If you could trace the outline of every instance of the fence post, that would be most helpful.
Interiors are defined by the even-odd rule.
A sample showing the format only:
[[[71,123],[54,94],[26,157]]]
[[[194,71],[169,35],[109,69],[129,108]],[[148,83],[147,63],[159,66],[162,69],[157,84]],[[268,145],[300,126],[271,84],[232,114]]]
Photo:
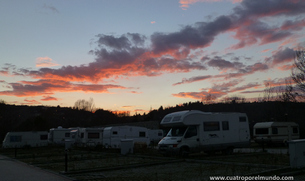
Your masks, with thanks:
[[[65,149],[65,172],[68,172],[68,149]]]

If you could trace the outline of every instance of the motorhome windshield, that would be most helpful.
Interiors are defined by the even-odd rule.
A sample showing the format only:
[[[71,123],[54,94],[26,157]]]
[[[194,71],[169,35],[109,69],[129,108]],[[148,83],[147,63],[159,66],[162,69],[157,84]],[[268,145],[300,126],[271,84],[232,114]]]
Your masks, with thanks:
[[[183,136],[187,128],[188,127],[185,126],[181,127],[176,127],[170,128],[172,129],[168,132],[167,137],[179,137]]]

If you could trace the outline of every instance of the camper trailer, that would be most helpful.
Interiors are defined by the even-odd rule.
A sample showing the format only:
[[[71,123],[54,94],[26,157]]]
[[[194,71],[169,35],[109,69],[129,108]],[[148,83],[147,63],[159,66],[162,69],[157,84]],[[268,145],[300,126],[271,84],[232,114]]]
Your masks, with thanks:
[[[29,132],[8,132],[5,137],[3,141],[3,148],[19,148],[27,146],[34,147],[48,146],[48,132],[44,131],[31,131]]]
[[[78,145],[83,146],[95,146],[102,145],[103,137],[103,128],[81,128],[79,132],[79,140],[77,141]]]
[[[148,133],[148,129],[143,127],[129,126],[115,126],[113,127],[105,127],[103,133],[103,144],[107,149],[107,147],[116,148],[120,148],[121,142],[121,140],[126,139],[132,139],[134,143],[137,142],[139,142],[144,143],[148,145],[150,142],[150,141]]]
[[[57,128],[51,128],[49,131],[49,133],[48,138],[50,143],[64,145],[66,141],[70,141],[75,142],[77,137],[75,137],[76,135],[74,134],[74,138],[73,139],[71,135],[71,131],[73,132],[77,132],[79,128],[63,128],[60,126]]]
[[[287,141],[298,139],[299,139],[299,125],[293,122],[259,122],[254,125],[253,130],[253,137],[255,142],[263,144],[264,143],[270,144],[271,143],[276,143],[287,144]]]
[[[232,153],[234,148],[243,147],[248,147],[250,143],[250,137],[248,119],[246,114],[242,113],[214,113],[193,110],[189,111],[183,111],[171,113],[167,115],[162,119],[161,124],[162,126],[171,128],[166,136],[159,142],[158,146],[161,153],[165,155],[174,154],[179,154],[182,156],[186,156],[190,153],[199,152],[203,151],[210,154],[220,151],[227,154]]]

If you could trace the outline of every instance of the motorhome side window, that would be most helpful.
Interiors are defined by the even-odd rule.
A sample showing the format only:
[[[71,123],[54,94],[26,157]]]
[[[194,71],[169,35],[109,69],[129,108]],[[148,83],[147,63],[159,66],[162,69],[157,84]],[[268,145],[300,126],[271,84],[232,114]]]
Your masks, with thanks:
[[[40,135],[40,140],[47,140],[48,139],[48,135]]]
[[[22,136],[10,136],[10,142],[21,142],[22,138]]]
[[[139,137],[145,137],[146,135],[146,133],[144,132],[139,132]]]
[[[239,122],[246,122],[246,117],[239,117]]]
[[[65,133],[65,137],[70,137],[70,133]]]
[[[88,138],[91,139],[99,139],[100,135],[99,133],[93,133],[95,132],[91,133],[88,133]]]
[[[117,131],[113,131],[112,133],[113,135],[117,135],[119,133]]]
[[[229,122],[227,121],[222,121],[222,130],[229,130]]]
[[[204,122],[204,131],[219,131],[220,129],[219,122]]]

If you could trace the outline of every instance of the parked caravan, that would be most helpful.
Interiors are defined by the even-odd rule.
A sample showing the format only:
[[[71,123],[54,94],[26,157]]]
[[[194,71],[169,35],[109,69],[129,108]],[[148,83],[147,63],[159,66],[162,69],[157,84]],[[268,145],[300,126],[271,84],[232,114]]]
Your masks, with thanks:
[[[103,133],[103,144],[107,149],[107,147],[116,148],[120,148],[121,140],[124,139],[132,139],[134,143],[137,142],[145,143],[145,144],[149,145],[150,141],[150,139],[148,133],[148,129],[143,127],[129,126],[116,126],[112,127],[105,127]]]
[[[5,137],[3,141],[3,148],[20,148],[25,146],[36,147],[47,146],[48,144],[48,132],[44,131],[33,131],[29,132],[8,132]]]
[[[183,111],[171,113],[167,115],[162,119],[161,124],[162,126],[171,128],[167,135],[158,143],[159,151],[165,155],[172,154],[180,154],[181,156],[185,156],[191,153],[204,151],[211,154],[217,151],[221,151],[224,153],[228,154],[232,153],[234,148],[243,147],[248,147],[250,143],[250,137],[248,119],[246,114],[242,113],[213,113],[193,110],[191,111]]]
[[[93,146],[102,145],[103,137],[103,128],[81,128],[79,132],[79,140],[77,141],[78,145],[83,146]]]
[[[254,125],[253,130],[253,137],[255,142],[260,143],[281,143],[286,144],[288,140],[289,141],[292,140],[299,139],[299,127],[297,123],[291,122],[259,122]]]
[[[65,128],[59,127],[57,128],[51,128],[49,131],[49,133],[48,138],[50,143],[58,144],[62,144],[61,145],[65,144],[65,141],[72,141],[72,142],[76,141],[78,135],[74,134],[74,138],[72,138],[71,134],[71,130],[72,132],[76,132],[81,128]]]

